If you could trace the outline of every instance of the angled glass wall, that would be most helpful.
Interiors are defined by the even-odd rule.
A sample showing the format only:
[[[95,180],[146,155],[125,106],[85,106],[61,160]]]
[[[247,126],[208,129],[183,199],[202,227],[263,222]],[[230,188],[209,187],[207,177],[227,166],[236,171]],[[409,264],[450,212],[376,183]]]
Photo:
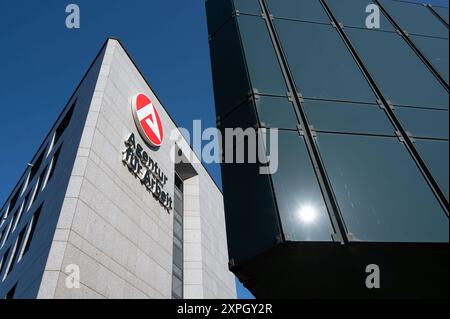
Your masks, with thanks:
[[[279,167],[277,172],[268,176],[260,175],[255,165],[222,164],[224,195],[231,259],[246,260],[277,244],[277,235],[286,241],[303,242],[324,242],[336,240],[335,234],[341,231],[348,242],[401,242],[448,243],[448,132],[448,86],[439,79],[438,74],[448,83],[448,28],[439,17],[439,8],[389,0],[378,1],[342,0],[215,0],[208,0],[207,10],[218,126],[224,134],[226,128],[277,128],[279,132]],[[367,4],[380,5],[380,29],[366,28]],[[439,190],[447,196],[445,203],[439,195]]]

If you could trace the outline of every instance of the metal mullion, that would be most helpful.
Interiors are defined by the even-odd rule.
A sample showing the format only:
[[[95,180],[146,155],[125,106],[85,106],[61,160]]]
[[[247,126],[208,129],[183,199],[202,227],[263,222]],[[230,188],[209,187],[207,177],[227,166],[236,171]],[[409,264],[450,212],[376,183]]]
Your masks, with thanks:
[[[338,23],[336,18],[325,0],[320,0],[331,19],[335,22],[338,32],[353,56],[359,67],[368,81],[373,91],[383,104],[385,112],[397,131],[400,135],[405,146],[433,192],[438,200],[448,218],[449,212],[449,205],[446,196],[434,178],[420,154],[416,149],[414,145],[414,142],[403,127],[400,120],[396,116],[394,111],[390,106],[390,104],[385,97],[361,59],[344,31]]]
[[[381,4],[378,0],[373,0],[376,5],[380,8],[383,13],[396,29],[397,31],[412,49],[415,53],[429,69],[437,79],[441,85],[445,88],[448,93],[449,91],[449,86],[447,82],[443,77],[436,69],[432,64],[413,42],[409,36],[407,32],[405,32],[397,22]]]
[[[426,5],[429,9],[435,16],[437,18],[447,27],[447,29],[449,28],[449,24],[444,20],[438,12],[434,10],[433,6],[429,4]]]
[[[315,173],[317,179],[335,232],[333,240],[343,243],[348,243],[349,241],[345,225],[341,216],[337,202],[332,189],[331,184],[327,177],[326,171],[323,163],[322,163],[318,149],[315,144],[312,130],[309,126],[303,106],[295,85],[294,81],[289,69],[287,61],[282,49],[280,40],[277,35],[265,0],[259,0],[262,8],[265,15],[265,19],[274,48],[286,83],[294,105],[294,109],[300,122],[304,139]]]

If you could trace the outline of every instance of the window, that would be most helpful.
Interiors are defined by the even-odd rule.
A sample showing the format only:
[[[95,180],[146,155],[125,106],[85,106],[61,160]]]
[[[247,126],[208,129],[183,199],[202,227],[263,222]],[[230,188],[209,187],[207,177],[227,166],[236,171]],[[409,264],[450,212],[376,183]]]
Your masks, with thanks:
[[[52,143],[56,144],[61,136],[62,136],[65,130],[68,126],[70,122],[76,103],[76,101],[75,101],[70,108],[60,123],[55,132],[54,142]]]
[[[47,177],[47,178],[43,186],[43,190],[45,188],[48,183],[51,179],[54,173],[59,157],[61,150],[61,146],[55,153],[53,157]]]
[[[309,124],[313,126],[315,130],[320,131],[367,134],[390,135],[395,137],[395,129],[390,122],[386,114],[378,105],[342,102],[337,102],[313,100],[304,100],[304,109],[308,118]]]
[[[247,97],[250,90],[247,73],[244,66],[244,61],[238,33],[237,23],[236,19],[232,19],[224,25],[216,35],[210,40],[211,60],[212,68],[215,78],[220,78],[221,82],[214,81],[214,92],[216,104],[216,111],[217,115],[222,117],[235,107],[243,102]]]
[[[177,299],[183,298],[183,222],[182,218],[183,214],[183,180],[175,173],[174,205],[173,216],[174,214],[173,225],[173,260],[172,283],[172,298]]]
[[[331,241],[334,232],[326,206],[304,141],[298,132],[279,131],[279,147],[278,170],[272,176],[279,213],[285,235],[288,240],[303,241]]]
[[[0,261],[0,275],[2,274],[4,269],[6,268],[6,264],[7,260],[10,250],[9,247],[3,255]]]
[[[17,210],[12,218],[13,224],[12,232],[14,232],[17,226],[22,215],[23,209],[25,203],[23,203]]]
[[[35,175],[38,171],[42,162],[43,159],[45,155],[45,147],[44,149],[40,155],[32,165],[30,173],[29,181],[32,181]]]
[[[286,96],[287,89],[279,63],[264,19],[260,17],[250,16],[239,16],[237,20],[242,39],[243,46],[251,84],[253,90],[260,94],[265,94]]]
[[[19,234],[19,235],[12,251],[12,255],[8,264],[6,268],[5,273],[3,277],[3,282],[5,279],[14,268],[14,267],[17,262],[21,247],[23,240],[25,234],[26,228],[23,228]]]
[[[11,212],[15,207],[15,206],[20,194],[20,188],[18,188],[15,193],[12,197],[10,201],[8,211]]]
[[[5,299],[9,300],[10,299],[14,299],[15,292],[16,290],[17,284],[13,286],[8,292],[5,297]]]
[[[30,200],[27,206],[27,210],[29,210],[32,206],[35,200],[37,195],[39,192],[40,187],[41,183],[41,179],[42,175],[44,175],[45,172],[43,172],[40,177],[39,177],[33,190],[31,196]]]
[[[385,32],[370,32],[360,29],[346,29],[345,31],[356,50],[383,93],[383,95],[395,105],[399,105],[435,108],[448,109],[448,94],[446,91],[425,65],[408,45],[397,33]]]
[[[44,204],[41,204],[34,214],[30,223],[30,225],[28,228],[28,233],[27,233],[24,246],[23,251],[21,254],[20,259],[26,254],[30,247],[32,239],[33,239],[37,224],[38,224],[42,209],[43,205]]]
[[[431,172],[442,190],[447,197],[447,201],[449,197],[449,142],[447,141],[416,139],[415,142],[416,147],[421,156],[424,160],[428,168]]]
[[[257,96],[256,101],[256,107],[261,125],[268,128],[296,129],[299,123],[294,109],[294,105],[286,98],[275,97],[265,96]]]
[[[400,26],[404,30],[411,34],[419,34],[438,37],[444,37],[448,38],[448,30],[433,14],[428,8],[421,4],[415,4],[397,1],[387,0],[380,0],[381,3]]]
[[[268,5],[270,13],[271,14],[278,18],[286,18],[299,20],[317,22],[330,24],[330,20],[326,12],[321,4],[319,0],[300,0],[302,1],[294,0],[267,0]]]
[[[11,219],[9,223],[7,229],[6,227],[6,232],[4,232],[4,235],[2,240],[0,244],[0,248],[2,248],[5,244],[9,236],[9,234],[11,230],[13,223],[13,219]]]
[[[365,21],[368,14],[366,14],[366,7],[372,2],[369,0],[365,1],[357,0],[327,0],[327,2],[337,20],[341,23],[346,27],[355,27],[367,29]],[[394,27],[381,11],[380,13],[380,30],[387,31],[395,31]]]
[[[397,117],[401,122],[403,127],[415,137],[438,138],[449,139],[449,111],[421,109],[401,107],[397,107],[394,111]]]
[[[448,83],[449,79],[449,39],[436,38],[414,35],[410,35],[411,39],[414,43],[425,56],[428,60],[436,69],[440,74]]]
[[[0,213],[0,228],[1,228],[6,220],[8,215],[7,214],[7,209],[4,209],[2,213]]]
[[[331,25],[324,25],[279,19],[275,19],[274,23],[291,70],[298,91],[306,98],[316,98],[334,100],[376,103],[376,99],[371,88],[339,35]]]
[[[319,133],[317,140],[320,153],[329,177],[345,223],[353,241],[392,242],[448,242],[449,234],[449,225],[448,218],[405,147],[397,138]]]
[[[448,25],[449,22],[449,9],[450,8],[446,7],[433,6],[433,10],[443,19],[445,20]]]

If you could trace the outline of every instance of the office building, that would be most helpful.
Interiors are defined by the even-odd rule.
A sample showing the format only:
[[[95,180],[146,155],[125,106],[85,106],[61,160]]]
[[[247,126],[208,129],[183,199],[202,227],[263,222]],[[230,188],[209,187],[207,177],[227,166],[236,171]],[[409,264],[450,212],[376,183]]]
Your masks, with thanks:
[[[278,169],[272,174],[260,174],[260,163],[222,164],[223,187],[230,263],[230,268],[255,297],[448,297],[449,183],[448,8],[389,0],[207,0],[206,5],[218,128],[260,128],[278,130]]]

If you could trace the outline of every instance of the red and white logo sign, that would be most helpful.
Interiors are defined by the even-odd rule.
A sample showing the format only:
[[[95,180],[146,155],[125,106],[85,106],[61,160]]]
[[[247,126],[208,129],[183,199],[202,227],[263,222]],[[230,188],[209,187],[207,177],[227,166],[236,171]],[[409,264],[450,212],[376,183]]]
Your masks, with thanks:
[[[155,107],[150,99],[144,94],[138,94],[132,101],[132,110],[135,123],[141,135],[144,139],[148,143],[153,146],[159,146],[163,143],[164,134],[162,125],[160,117]]]

